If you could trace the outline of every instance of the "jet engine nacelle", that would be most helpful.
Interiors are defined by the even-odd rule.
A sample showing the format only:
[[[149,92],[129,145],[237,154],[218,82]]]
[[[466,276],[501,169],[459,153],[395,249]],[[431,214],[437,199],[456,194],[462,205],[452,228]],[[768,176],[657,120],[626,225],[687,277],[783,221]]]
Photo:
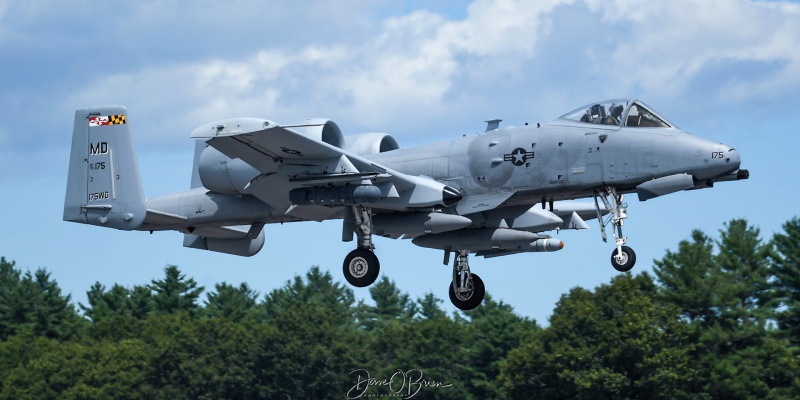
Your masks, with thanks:
[[[288,124],[281,124],[281,127],[290,129],[303,134],[318,141],[324,142],[338,148],[344,148],[345,140],[338,125],[334,122],[330,120],[321,118],[309,118],[296,123]]]
[[[257,170],[240,159],[232,159],[213,147],[209,146],[203,149],[197,164],[198,174],[202,185],[208,189],[219,193],[232,194],[241,194],[245,186],[260,173]],[[321,118],[311,118],[289,124],[280,124],[281,127],[298,132],[315,140],[323,142],[338,148],[344,148],[345,141],[340,129],[336,123],[330,120]],[[211,131],[217,134],[227,134],[233,132],[257,132],[277,124],[269,120],[253,118],[235,118],[202,125],[193,131],[192,137],[207,137],[207,132]]]
[[[197,163],[198,175],[203,186],[208,189],[215,192],[227,194],[239,194],[250,181],[260,174],[257,170],[240,159],[232,159],[226,156],[216,149],[208,145],[202,152]]]
[[[344,137],[345,145],[344,149],[349,152],[361,156],[365,156],[399,149],[399,145],[393,137],[385,133],[372,132]]]

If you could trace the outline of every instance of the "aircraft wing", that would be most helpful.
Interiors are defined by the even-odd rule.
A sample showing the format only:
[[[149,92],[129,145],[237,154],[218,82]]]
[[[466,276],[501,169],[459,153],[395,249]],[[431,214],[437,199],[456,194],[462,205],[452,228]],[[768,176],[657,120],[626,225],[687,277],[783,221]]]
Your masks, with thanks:
[[[205,139],[208,144],[230,158],[239,158],[262,173],[250,182],[245,189],[263,201],[280,210],[303,219],[322,220],[335,215],[339,210],[317,205],[297,204],[289,200],[289,192],[294,189],[342,185],[374,185],[381,191],[381,200],[369,207],[380,209],[400,210],[417,207],[421,208],[452,204],[462,198],[457,191],[431,179],[404,174],[380,165],[340,148],[344,142],[337,126],[326,120],[310,120],[303,124],[287,125],[282,126],[267,120],[252,118],[240,118],[201,126],[192,133],[192,138]]]
[[[512,196],[514,192],[510,190],[504,191],[495,191],[487,193],[470,196],[460,202],[457,206],[457,213],[460,215],[470,214],[495,209]]]

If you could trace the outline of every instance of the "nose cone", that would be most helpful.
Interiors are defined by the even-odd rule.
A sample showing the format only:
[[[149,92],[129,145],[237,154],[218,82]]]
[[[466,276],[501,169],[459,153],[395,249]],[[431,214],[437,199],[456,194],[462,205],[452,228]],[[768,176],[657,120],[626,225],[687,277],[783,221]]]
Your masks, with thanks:
[[[695,159],[702,162],[693,174],[696,179],[713,179],[726,174],[730,173],[739,169],[741,162],[741,157],[737,150],[727,145],[719,143],[710,143],[710,141],[705,145],[698,146],[697,153],[699,157]]]
[[[730,162],[732,166],[733,164],[738,169],[741,163],[740,155],[739,155],[738,151],[732,148],[728,147],[727,157],[726,158],[726,162]]]

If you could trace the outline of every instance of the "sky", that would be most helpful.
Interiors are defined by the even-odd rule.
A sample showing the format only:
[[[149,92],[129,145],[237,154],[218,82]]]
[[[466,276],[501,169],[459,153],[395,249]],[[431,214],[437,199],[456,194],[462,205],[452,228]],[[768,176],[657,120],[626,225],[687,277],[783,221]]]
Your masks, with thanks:
[[[679,193],[643,202],[630,195],[625,234],[638,256],[635,271],[652,271],[652,265],[698,228],[715,238],[729,220],[744,217],[768,239],[797,213],[797,152],[800,147],[800,50],[800,6],[797,2],[722,0],[693,1],[569,0],[380,1],[147,1],[133,2],[0,0],[0,253],[24,270],[44,267],[74,301],[86,303],[86,291],[94,284],[142,285],[163,277],[163,269],[171,263],[208,290],[219,282],[246,283],[264,295],[316,265],[344,284],[341,263],[354,244],[341,242],[341,221],[266,226],[266,246],[251,259],[182,247],[182,234],[119,231],[61,221],[75,109],[111,104],[126,105],[147,197],[183,190],[189,187],[193,148],[190,131],[204,123],[231,117],[256,117],[287,123],[309,117],[330,118],[347,134],[385,131],[406,147],[482,132],[488,119],[502,118],[502,127],[549,121],[583,104],[610,98],[637,97],[684,130],[737,148],[750,180],[719,183],[712,189]],[[594,288],[618,274],[609,264],[613,245],[602,243],[596,221],[589,221],[590,230],[561,232],[554,236],[566,242],[563,251],[545,254],[533,253],[488,259],[471,257],[472,271],[480,275],[494,298],[510,304],[516,312],[545,324],[560,296],[574,287]],[[433,291],[448,311],[454,311],[446,296],[452,268],[442,264],[442,252],[416,247],[408,241],[376,238],[381,271],[414,299]],[[369,299],[368,288],[354,289],[358,299]]]

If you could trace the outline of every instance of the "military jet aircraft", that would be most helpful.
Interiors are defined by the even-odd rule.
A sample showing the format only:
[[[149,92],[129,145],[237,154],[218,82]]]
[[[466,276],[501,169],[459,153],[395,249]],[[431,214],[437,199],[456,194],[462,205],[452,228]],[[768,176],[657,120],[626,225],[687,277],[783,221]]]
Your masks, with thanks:
[[[636,192],[640,202],[678,191],[712,187],[717,182],[748,179],[748,171],[740,168],[740,154],[732,147],[687,134],[638,99],[619,99],[588,104],[547,123],[499,129],[500,120],[489,120],[485,132],[402,150],[392,136],[384,133],[366,133],[345,137],[333,120],[309,119],[287,125],[260,118],[236,118],[207,123],[190,133],[196,142],[190,190],[144,199],[127,110],[119,105],[76,110],[63,220],[125,230],[183,232],[186,247],[244,256],[257,254],[265,243],[265,224],[342,219],[342,240],[356,240],[356,248],[345,257],[342,270],[348,283],[362,288],[376,281],[380,268],[372,237],[410,238],[415,245],[444,251],[445,266],[455,254],[449,296],[455,306],[466,311],[480,305],[486,291],[479,275],[472,273],[468,261],[470,253],[485,257],[560,250],[564,243],[543,233],[551,230],[589,228],[585,221],[597,218],[604,242],[608,223],[616,240],[610,263],[620,272],[632,269],[636,257],[621,229],[628,213],[623,194]],[[567,201],[593,197],[593,202]]]

